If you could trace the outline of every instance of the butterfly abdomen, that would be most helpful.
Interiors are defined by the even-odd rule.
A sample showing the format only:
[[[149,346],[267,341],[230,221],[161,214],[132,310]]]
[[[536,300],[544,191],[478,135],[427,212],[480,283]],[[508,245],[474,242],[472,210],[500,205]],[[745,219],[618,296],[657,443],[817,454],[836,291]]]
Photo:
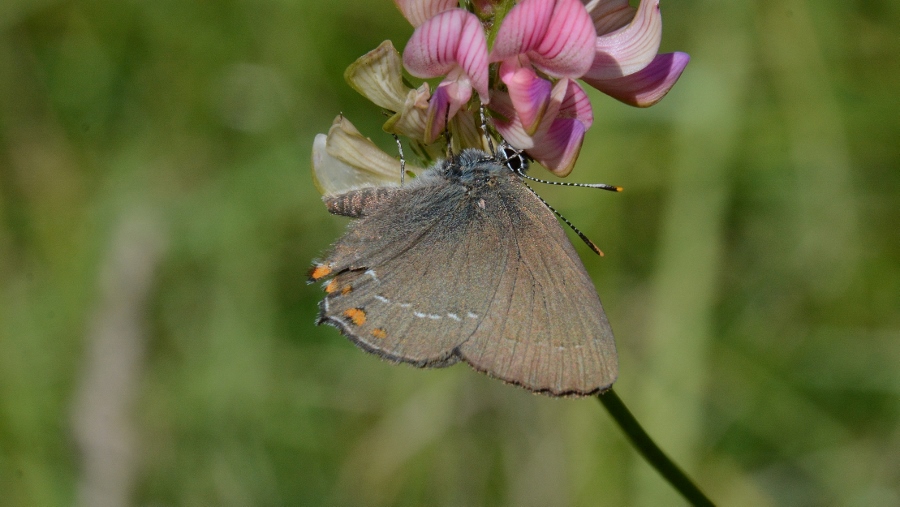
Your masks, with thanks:
[[[333,214],[355,218],[359,218],[367,215],[395,193],[399,190],[399,187],[368,187],[333,196],[327,196],[323,197],[327,210]]]

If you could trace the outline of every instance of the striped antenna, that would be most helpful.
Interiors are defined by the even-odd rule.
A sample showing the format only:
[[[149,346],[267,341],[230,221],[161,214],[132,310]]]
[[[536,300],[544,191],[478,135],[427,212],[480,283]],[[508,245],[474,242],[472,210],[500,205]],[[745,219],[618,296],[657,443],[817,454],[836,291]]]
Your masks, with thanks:
[[[589,248],[603,258],[604,254],[595,243],[594,243],[582,232],[541,197],[528,185],[523,183],[526,188],[534,195],[549,209],[567,225],[576,233]]]
[[[508,167],[520,176],[525,179],[545,184],[574,187],[590,188],[594,188],[611,191],[622,192],[623,187],[599,183],[591,184],[583,183],[561,182],[545,180],[528,176],[525,172],[527,169],[527,157],[522,150],[518,150],[505,143],[500,148],[500,153],[506,157],[502,162]],[[520,162],[515,162],[518,158]]]

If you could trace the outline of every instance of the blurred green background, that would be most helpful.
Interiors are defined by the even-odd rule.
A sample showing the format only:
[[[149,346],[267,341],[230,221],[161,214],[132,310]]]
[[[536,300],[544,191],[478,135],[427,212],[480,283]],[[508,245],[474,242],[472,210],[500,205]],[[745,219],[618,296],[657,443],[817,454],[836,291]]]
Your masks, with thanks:
[[[401,49],[412,30],[390,2],[3,0],[0,17],[0,505],[679,505],[680,499],[631,449],[596,400],[553,400],[493,381],[463,366],[431,371],[387,364],[356,349],[334,329],[313,327],[320,289],[305,283],[308,266],[341,232],[346,221],[327,214],[310,180],[311,141],[340,111],[390,153],[394,141],[380,130],[381,112],[343,83],[343,68],[387,38]],[[693,60],[668,98],[649,110],[633,109],[593,92],[596,119],[571,180],[623,185],[623,194],[541,187],[541,194],[606,251],[601,260],[576,241],[616,330],[622,368],[616,389],[655,438],[722,505],[900,506],[900,3],[892,0],[664,2],[663,51],[686,50]]]

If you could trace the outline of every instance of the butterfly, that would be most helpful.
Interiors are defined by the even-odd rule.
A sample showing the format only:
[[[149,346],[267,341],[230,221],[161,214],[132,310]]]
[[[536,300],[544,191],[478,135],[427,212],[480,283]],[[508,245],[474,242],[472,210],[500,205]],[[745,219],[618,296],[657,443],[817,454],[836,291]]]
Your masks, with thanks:
[[[357,346],[387,360],[422,367],[445,367],[461,361],[488,375],[535,392],[555,396],[590,395],[609,388],[617,377],[618,363],[612,330],[590,277],[551,209],[524,181],[528,161],[507,149],[492,153],[476,149],[467,149],[438,162],[401,186],[383,170],[364,171],[336,162],[314,172],[329,212],[354,219],[323,259],[313,263],[309,282],[322,282],[326,295],[320,304],[317,323],[335,326]]]

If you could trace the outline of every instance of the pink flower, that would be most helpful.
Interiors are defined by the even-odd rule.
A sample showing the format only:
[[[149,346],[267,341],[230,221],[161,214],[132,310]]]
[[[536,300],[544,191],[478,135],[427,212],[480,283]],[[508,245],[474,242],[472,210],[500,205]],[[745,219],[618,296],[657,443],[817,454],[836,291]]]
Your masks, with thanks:
[[[521,57],[521,65],[533,64],[535,68],[551,77],[580,77],[589,69],[593,58],[593,50],[596,33],[589,15],[579,0],[524,0],[511,9],[500,26],[490,55],[490,62],[504,61]]]
[[[526,132],[531,135],[539,128],[550,99],[551,82],[538,76],[535,69],[549,76],[578,78],[587,71],[593,58],[593,47],[596,36],[591,20],[579,0],[525,0],[510,10],[500,27],[490,57],[491,62],[500,61],[499,77],[506,85],[518,116]],[[551,116],[547,121],[554,121]]]
[[[434,90],[429,105],[424,142],[431,143],[444,131],[447,120],[454,117],[461,107],[470,100],[473,88],[478,92],[481,103],[489,103],[487,46],[483,28],[478,18],[470,12],[457,8],[444,11],[427,20],[415,30],[403,53],[404,67],[413,75],[421,78],[446,77]]]
[[[510,109],[502,113],[508,120],[497,122],[498,131],[515,147],[524,150],[554,173],[564,176],[571,171],[585,132],[590,126],[591,111],[584,92],[573,82],[566,83],[564,89],[578,107],[578,114],[564,107],[552,108],[551,92],[559,89],[537,72],[552,77],[579,78],[603,92],[630,105],[646,107],[658,102],[675,83],[689,60],[685,53],[657,55],[661,37],[662,24],[657,0],[643,0],[637,9],[630,7],[627,0],[524,0],[511,10],[500,27],[490,57],[490,61],[501,61],[498,76],[507,87]],[[557,118],[557,114],[568,112],[568,117]]]
[[[514,147],[525,150],[530,156],[556,175],[563,177],[570,173],[579,154],[585,132],[589,129],[593,122],[592,108],[585,92],[575,81],[564,77],[554,85],[550,93],[550,99],[545,116],[548,120],[542,121],[537,131],[530,135],[525,130],[510,97],[500,93],[495,94],[491,107],[507,119],[495,118],[494,124],[501,136]]]
[[[587,72],[593,60],[596,35],[592,20],[579,0],[525,0],[510,10],[500,26],[490,57],[490,61],[500,61],[499,76],[508,89],[507,97],[512,109],[501,113],[509,120],[494,122],[498,130],[511,145],[524,150],[554,173],[564,175],[569,173],[579,152],[584,134],[591,124],[593,117],[589,101],[581,88],[569,78],[577,78]],[[550,77],[563,78],[554,83],[538,75],[537,70]]]

